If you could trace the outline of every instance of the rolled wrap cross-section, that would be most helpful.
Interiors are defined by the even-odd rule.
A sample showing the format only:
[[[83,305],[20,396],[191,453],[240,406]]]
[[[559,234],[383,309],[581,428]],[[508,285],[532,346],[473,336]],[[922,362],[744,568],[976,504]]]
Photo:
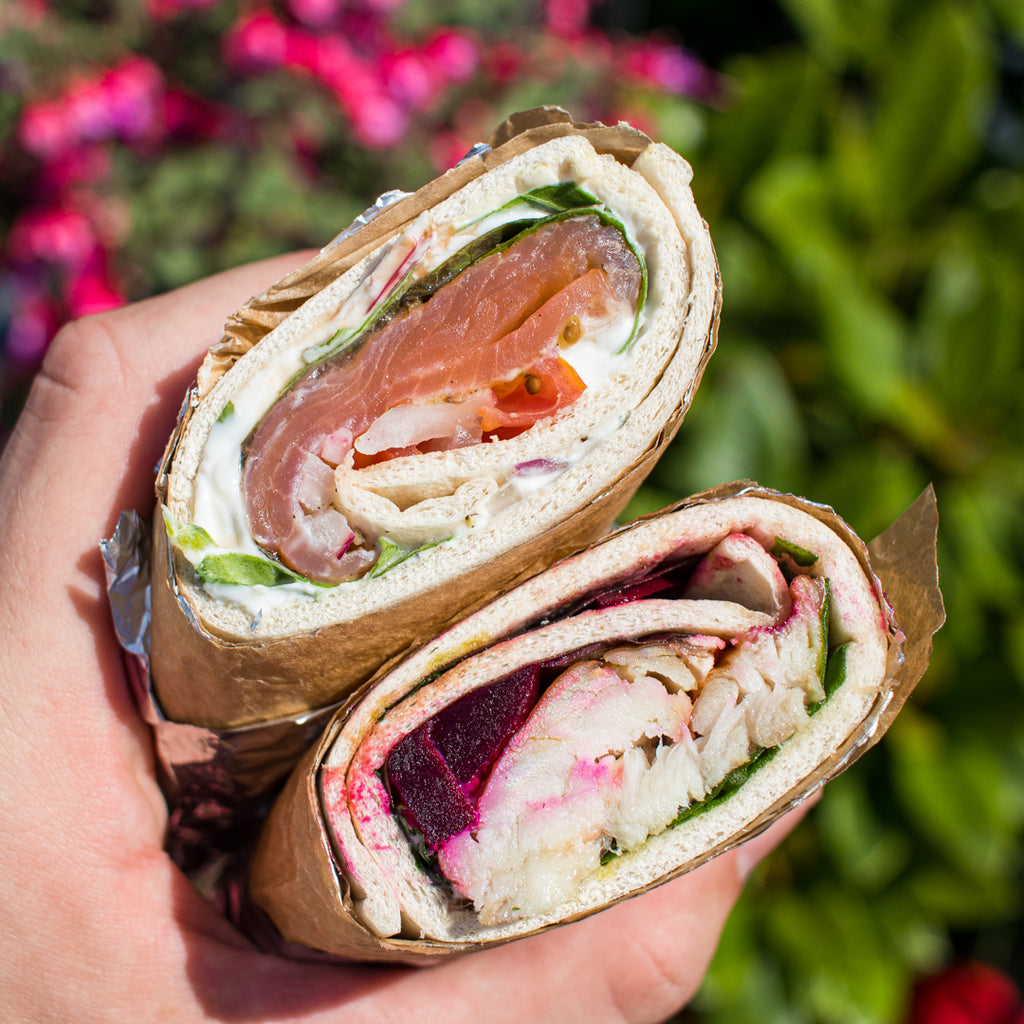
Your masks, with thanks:
[[[345,956],[416,961],[514,939],[591,913],[676,876],[754,834],[836,772],[879,737],[923,668],[919,658],[904,661],[902,635],[861,542],[829,508],[751,486],[723,488],[631,524],[522,583],[420,649],[344,707],[293,777],[269,819],[253,862],[251,892],[286,940]],[[913,651],[928,647],[937,620],[911,639]],[[936,588],[925,587],[919,607],[940,603]],[[929,557],[922,550],[899,552],[897,563]]]
[[[172,443],[158,487],[160,502],[154,549],[152,668],[156,695],[168,718],[214,728],[233,728],[329,706],[397,657],[484,600],[606,532],[675,432],[715,342],[720,289],[714,250],[689,190],[690,167],[672,151],[628,128],[578,127],[566,121],[525,131],[390,208],[343,243],[344,258],[325,249],[306,275],[316,285],[298,307],[223,371],[225,346],[212,354]],[[273,291],[256,302],[258,315],[275,321]]]

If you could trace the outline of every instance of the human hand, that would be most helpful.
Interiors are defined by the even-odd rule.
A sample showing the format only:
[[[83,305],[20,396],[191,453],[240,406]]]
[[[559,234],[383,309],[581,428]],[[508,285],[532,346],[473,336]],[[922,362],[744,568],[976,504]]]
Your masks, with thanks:
[[[155,779],[149,735],[134,708],[106,603],[99,540],[111,535],[122,508],[152,509],[152,474],[200,357],[219,338],[226,315],[296,265],[295,255],[243,267],[157,298],[71,324],[56,338],[0,464],[0,615],[6,627],[0,662],[0,1014],[4,1022],[283,1021],[532,1021],[660,1021],[695,992],[747,872],[796,823],[794,814],[752,842],[665,886],[574,925],[426,969],[297,963],[258,952],[195,891],[162,850],[167,812]]]

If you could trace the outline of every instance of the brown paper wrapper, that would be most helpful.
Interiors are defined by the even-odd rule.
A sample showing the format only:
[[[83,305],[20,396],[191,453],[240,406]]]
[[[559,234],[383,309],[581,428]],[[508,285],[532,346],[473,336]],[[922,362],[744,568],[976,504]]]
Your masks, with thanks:
[[[875,581],[880,606],[885,614],[889,643],[886,677],[868,714],[850,736],[795,787],[776,796],[746,828],[675,868],[649,886],[619,897],[629,898],[691,870],[756,835],[850,765],[881,738],[926,669],[933,635],[945,619],[937,575],[936,552],[937,510],[933,491],[929,488],[895,524],[866,547],[847,524],[830,508],[744,482],[721,486],[675,505],[665,512],[742,493],[771,498],[808,512],[837,533],[854,553],[869,579]],[[252,899],[265,911],[293,954],[297,945],[347,958],[423,964],[471,949],[480,948],[480,944],[379,937],[361,923],[355,905],[357,895],[336,860],[318,794],[318,770],[344,722],[361,697],[357,694],[348,701],[290,778],[263,831],[253,862],[250,878]],[[500,638],[481,639],[480,648]]]
[[[536,534],[526,546],[499,552],[489,563],[453,582],[417,593],[374,613],[309,632],[268,639],[221,635],[198,618],[182,582],[191,569],[173,554],[160,522],[153,531],[152,568],[152,672],[157,700],[167,719],[215,729],[231,729],[327,707],[493,596],[607,532],[677,430],[716,342],[721,290],[716,263],[711,317],[699,328],[703,349],[696,372],[649,448],[609,477],[602,490],[568,511],[563,521]],[[652,141],[630,126],[579,125],[565,111],[551,107],[514,115],[496,131],[490,146],[416,192],[386,206],[359,230],[341,237],[306,264],[255,298],[228,320],[225,337],[210,353],[187,400],[160,467],[156,487],[158,512],[167,495],[169,475],[177,446],[193,414],[218,379],[247,351],[306,301],[396,231],[476,177],[543,142],[571,134],[583,135],[598,152],[611,154],[628,167]]]

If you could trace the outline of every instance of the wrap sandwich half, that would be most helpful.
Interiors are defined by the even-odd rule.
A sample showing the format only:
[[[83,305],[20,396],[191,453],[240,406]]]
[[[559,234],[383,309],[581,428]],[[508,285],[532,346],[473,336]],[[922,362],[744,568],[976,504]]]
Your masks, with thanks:
[[[154,536],[152,667],[156,695],[167,718],[221,730],[329,707],[389,662],[487,598],[607,531],[678,426],[715,341],[721,288],[713,247],[689,191],[690,167],[672,151],[629,128],[582,127],[563,122],[503,131],[512,137],[387,209],[239,313],[237,335],[210,355],[170,445],[158,483],[159,508]]]
[[[754,834],[838,771],[880,736],[923,670],[933,632],[943,617],[934,571],[934,526],[928,509],[908,513],[891,532],[924,537],[915,551],[898,541],[888,549],[886,569],[912,613],[911,659],[863,544],[830,509],[749,485],[729,485],[629,525],[522,583],[427,644],[342,709],[290,780],[266,825],[252,865],[251,894],[286,941],[344,956],[417,962],[522,936],[584,916],[681,874]]]

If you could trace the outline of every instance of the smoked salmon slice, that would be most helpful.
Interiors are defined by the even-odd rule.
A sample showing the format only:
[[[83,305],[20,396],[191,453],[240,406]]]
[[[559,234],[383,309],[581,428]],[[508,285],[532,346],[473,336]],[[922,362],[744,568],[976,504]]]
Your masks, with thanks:
[[[349,446],[387,411],[403,405],[457,404],[472,396],[470,441],[510,436],[569,405],[583,391],[583,384],[558,352],[588,325],[636,314],[643,274],[639,263],[620,230],[591,213],[548,222],[477,261],[439,289],[374,328],[357,348],[315,364],[274,403],[255,429],[246,450],[242,482],[246,514],[255,542],[297,573],[319,582],[334,583],[362,574],[372,562],[373,537],[355,537],[341,511],[331,507],[330,473],[348,454]],[[461,439],[448,446],[467,443],[466,415],[460,415]],[[420,451],[414,444],[374,458]],[[424,451],[444,447],[433,435]],[[356,468],[374,461],[363,456]]]

